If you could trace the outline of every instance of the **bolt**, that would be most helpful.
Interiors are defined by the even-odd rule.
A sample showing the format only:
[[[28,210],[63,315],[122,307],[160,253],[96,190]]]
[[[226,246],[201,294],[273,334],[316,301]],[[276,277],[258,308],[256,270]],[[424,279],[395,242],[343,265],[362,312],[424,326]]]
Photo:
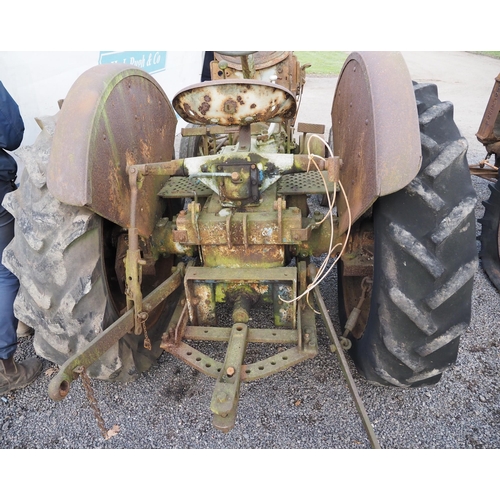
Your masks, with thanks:
[[[233,376],[235,372],[235,368],[231,366],[229,366],[226,371],[226,374],[230,377],[232,377]]]
[[[235,182],[239,181],[240,179],[240,174],[237,172],[232,172],[231,177],[232,181]]]

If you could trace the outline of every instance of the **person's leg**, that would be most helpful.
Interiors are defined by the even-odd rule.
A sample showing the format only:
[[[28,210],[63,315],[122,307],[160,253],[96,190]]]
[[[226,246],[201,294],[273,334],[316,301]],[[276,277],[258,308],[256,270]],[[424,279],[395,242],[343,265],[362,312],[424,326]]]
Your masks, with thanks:
[[[18,278],[8,270],[4,265],[0,262],[0,396],[12,390],[23,388],[34,380],[43,368],[40,360],[36,358],[31,358],[20,363],[14,362],[14,356],[17,346],[17,335],[16,331],[18,322],[14,314],[13,305],[19,286]],[[0,205],[0,255],[2,255],[5,248],[14,237],[14,218]],[[3,200],[3,195],[11,189],[3,185],[0,189],[0,199]]]
[[[18,278],[10,272],[1,262],[0,264],[0,359],[7,359],[13,355],[16,349],[17,341],[17,318],[14,316],[13,305],[19,286]],[[14,234],[14,220],[11,214],[6,211],[3,207],[0,207],[0,256],[2,255],[5,248],[13,238]],[[3,198],[0,193],[0,197]]]

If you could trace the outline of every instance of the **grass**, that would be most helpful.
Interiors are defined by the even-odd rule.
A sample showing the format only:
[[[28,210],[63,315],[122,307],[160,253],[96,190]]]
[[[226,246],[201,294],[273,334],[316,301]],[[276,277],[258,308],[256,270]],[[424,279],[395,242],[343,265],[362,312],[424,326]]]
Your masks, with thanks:
[[[495,58],[500,59],[500,51],[476,51],[478,52],[474,52],[474,53],[491,57]]]
[[[301,65],[308,64],[312,66],[306,69],[307,74],[311,74],[335,76],[339,74],[345,60],[349,53],[347,52],[319,51],[294,51],[294,53],[297,57]]]
[[[294,51],[301,65],[306,64],[311,64],[311,67],[306,69],[307,74],[338,76],[345,60],[349,53],[347,52],[321,51]],[[500,59],[500,51],[477,51],[473,53]]]

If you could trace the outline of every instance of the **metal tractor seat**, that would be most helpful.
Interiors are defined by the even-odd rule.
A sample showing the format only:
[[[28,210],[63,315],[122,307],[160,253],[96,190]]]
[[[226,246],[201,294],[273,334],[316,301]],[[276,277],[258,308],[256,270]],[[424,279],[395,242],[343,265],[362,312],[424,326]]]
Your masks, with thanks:
[[[259,122],[268,122],[281,123],[294,118],[297,111],[296,97],[287,89],[279,85],[255,80],[227,79],[227,80],[203,82],[183,89],[174,97],[172,103],[175,110],[186,122],[197,125],[244,126]]]

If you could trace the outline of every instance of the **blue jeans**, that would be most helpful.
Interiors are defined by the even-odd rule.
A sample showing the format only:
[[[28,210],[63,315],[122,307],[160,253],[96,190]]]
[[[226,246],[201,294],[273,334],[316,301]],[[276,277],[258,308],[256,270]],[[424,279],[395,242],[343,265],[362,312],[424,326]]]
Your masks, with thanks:
[[[8,359],[13,355],[16,350],[17,344],[17,333],[16,333],[18,321],[13,312],[13,305],[19,286],[18,278],[13,274],[0,262],[0,359]],[[0,255],[2,255],[5,248],[13,238],[14,234],[14,219],[10,213],[0,205]],[[10,183],[0,181],[0,202],[2,201],[5,194],[13,190]]]

